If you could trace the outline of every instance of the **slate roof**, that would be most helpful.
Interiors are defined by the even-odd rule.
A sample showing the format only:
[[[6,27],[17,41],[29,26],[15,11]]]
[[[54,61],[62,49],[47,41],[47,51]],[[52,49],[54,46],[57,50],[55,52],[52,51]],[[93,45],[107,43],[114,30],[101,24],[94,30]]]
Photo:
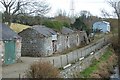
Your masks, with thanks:
[[[36,25],[31,28],[37,31],[41,34],[46,37],[48,37],[52,35],[56,35],[57,33],[53,30],[45,26],[41,25]]]
[[[0,23],[0,40],[9,40],[20,39],[21,37],[17,35],[19,34],[16,33],[6,25],[2,23]]]
[[[67,34],[71,34],[75,32],[71,29],[66,27],[63,27],[61,31],[61,33],[66,35]]]

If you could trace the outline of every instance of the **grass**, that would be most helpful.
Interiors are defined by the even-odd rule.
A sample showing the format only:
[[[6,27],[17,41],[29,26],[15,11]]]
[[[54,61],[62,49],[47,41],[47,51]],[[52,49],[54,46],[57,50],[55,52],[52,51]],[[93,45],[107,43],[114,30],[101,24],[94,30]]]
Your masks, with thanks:
[[[90,77],[90,74],[97,70],[100,63],[102,63],[102,62],[107,60],[110,56],[111,54],[112,56],[112,51],[109,49],[111,48],[107,49],[107,51],[101,56],[99,60],[94,59],[92,62],[93,63],[89,66],[91,67],[86,68],[84,71],[80,72],[80,75],[87,78],[88,77]]]
[[[11,29],[18,33],[25,29],[31,27],[26,25],[16,23],[12,23],[10,27]]]

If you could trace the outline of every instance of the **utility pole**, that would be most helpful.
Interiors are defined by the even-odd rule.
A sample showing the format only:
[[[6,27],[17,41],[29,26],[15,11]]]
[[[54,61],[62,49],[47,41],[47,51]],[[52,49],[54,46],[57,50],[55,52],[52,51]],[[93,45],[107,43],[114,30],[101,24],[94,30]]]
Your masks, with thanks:
[[[74,14],[74,9],[75,11],[74,6],[74,0],[71,0],[71,6],[70,4],[71,8],[71,23],[72,25],[75,21]]]

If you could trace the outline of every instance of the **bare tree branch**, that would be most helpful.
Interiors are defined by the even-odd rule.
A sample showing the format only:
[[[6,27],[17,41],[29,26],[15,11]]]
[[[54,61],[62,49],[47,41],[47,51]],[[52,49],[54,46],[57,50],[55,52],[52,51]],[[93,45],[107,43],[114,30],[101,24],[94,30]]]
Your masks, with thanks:
[[[119,19],[120,17],[120,7],[118,7],[118,1],[114,1],[110,0],[108,1],[107,1],[110,6],[114,9],[116,14]]]
[[[48,13],[51,8],[50,6],[49,8],[49,6],[46,2],[42,1],[34,1],[36,0],[31,1],[27,0],[28,1],[24,0],[12,0],[8,1],[4,0],[0,0],[0,2],[3,6],[5,8],[5,12],[3,13],[5,13],[4,17],[5,15],[5,20],[9,20],[10,22],[10,18],[11,19],[13,15],[18,14],[22,13],[21,14],[25,13],[31,15],[35,14],[38,15],[43,15],[47,13]]]

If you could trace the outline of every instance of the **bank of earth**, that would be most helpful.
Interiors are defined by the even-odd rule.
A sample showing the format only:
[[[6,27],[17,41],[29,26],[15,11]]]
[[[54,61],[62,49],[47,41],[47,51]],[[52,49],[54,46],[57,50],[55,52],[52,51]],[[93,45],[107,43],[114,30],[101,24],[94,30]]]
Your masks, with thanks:
[[[117,57],[113,49],[109,47],[105,52],[99,59],[97,58],[96,58],[93,60],[91,65],[89,66],[91,67],[86,68],[84,71],[80,72],[80,76],[78,77],[89,78],[109,78],[113,73],[114,75],[114,68],[116,67],[118,58]]]

